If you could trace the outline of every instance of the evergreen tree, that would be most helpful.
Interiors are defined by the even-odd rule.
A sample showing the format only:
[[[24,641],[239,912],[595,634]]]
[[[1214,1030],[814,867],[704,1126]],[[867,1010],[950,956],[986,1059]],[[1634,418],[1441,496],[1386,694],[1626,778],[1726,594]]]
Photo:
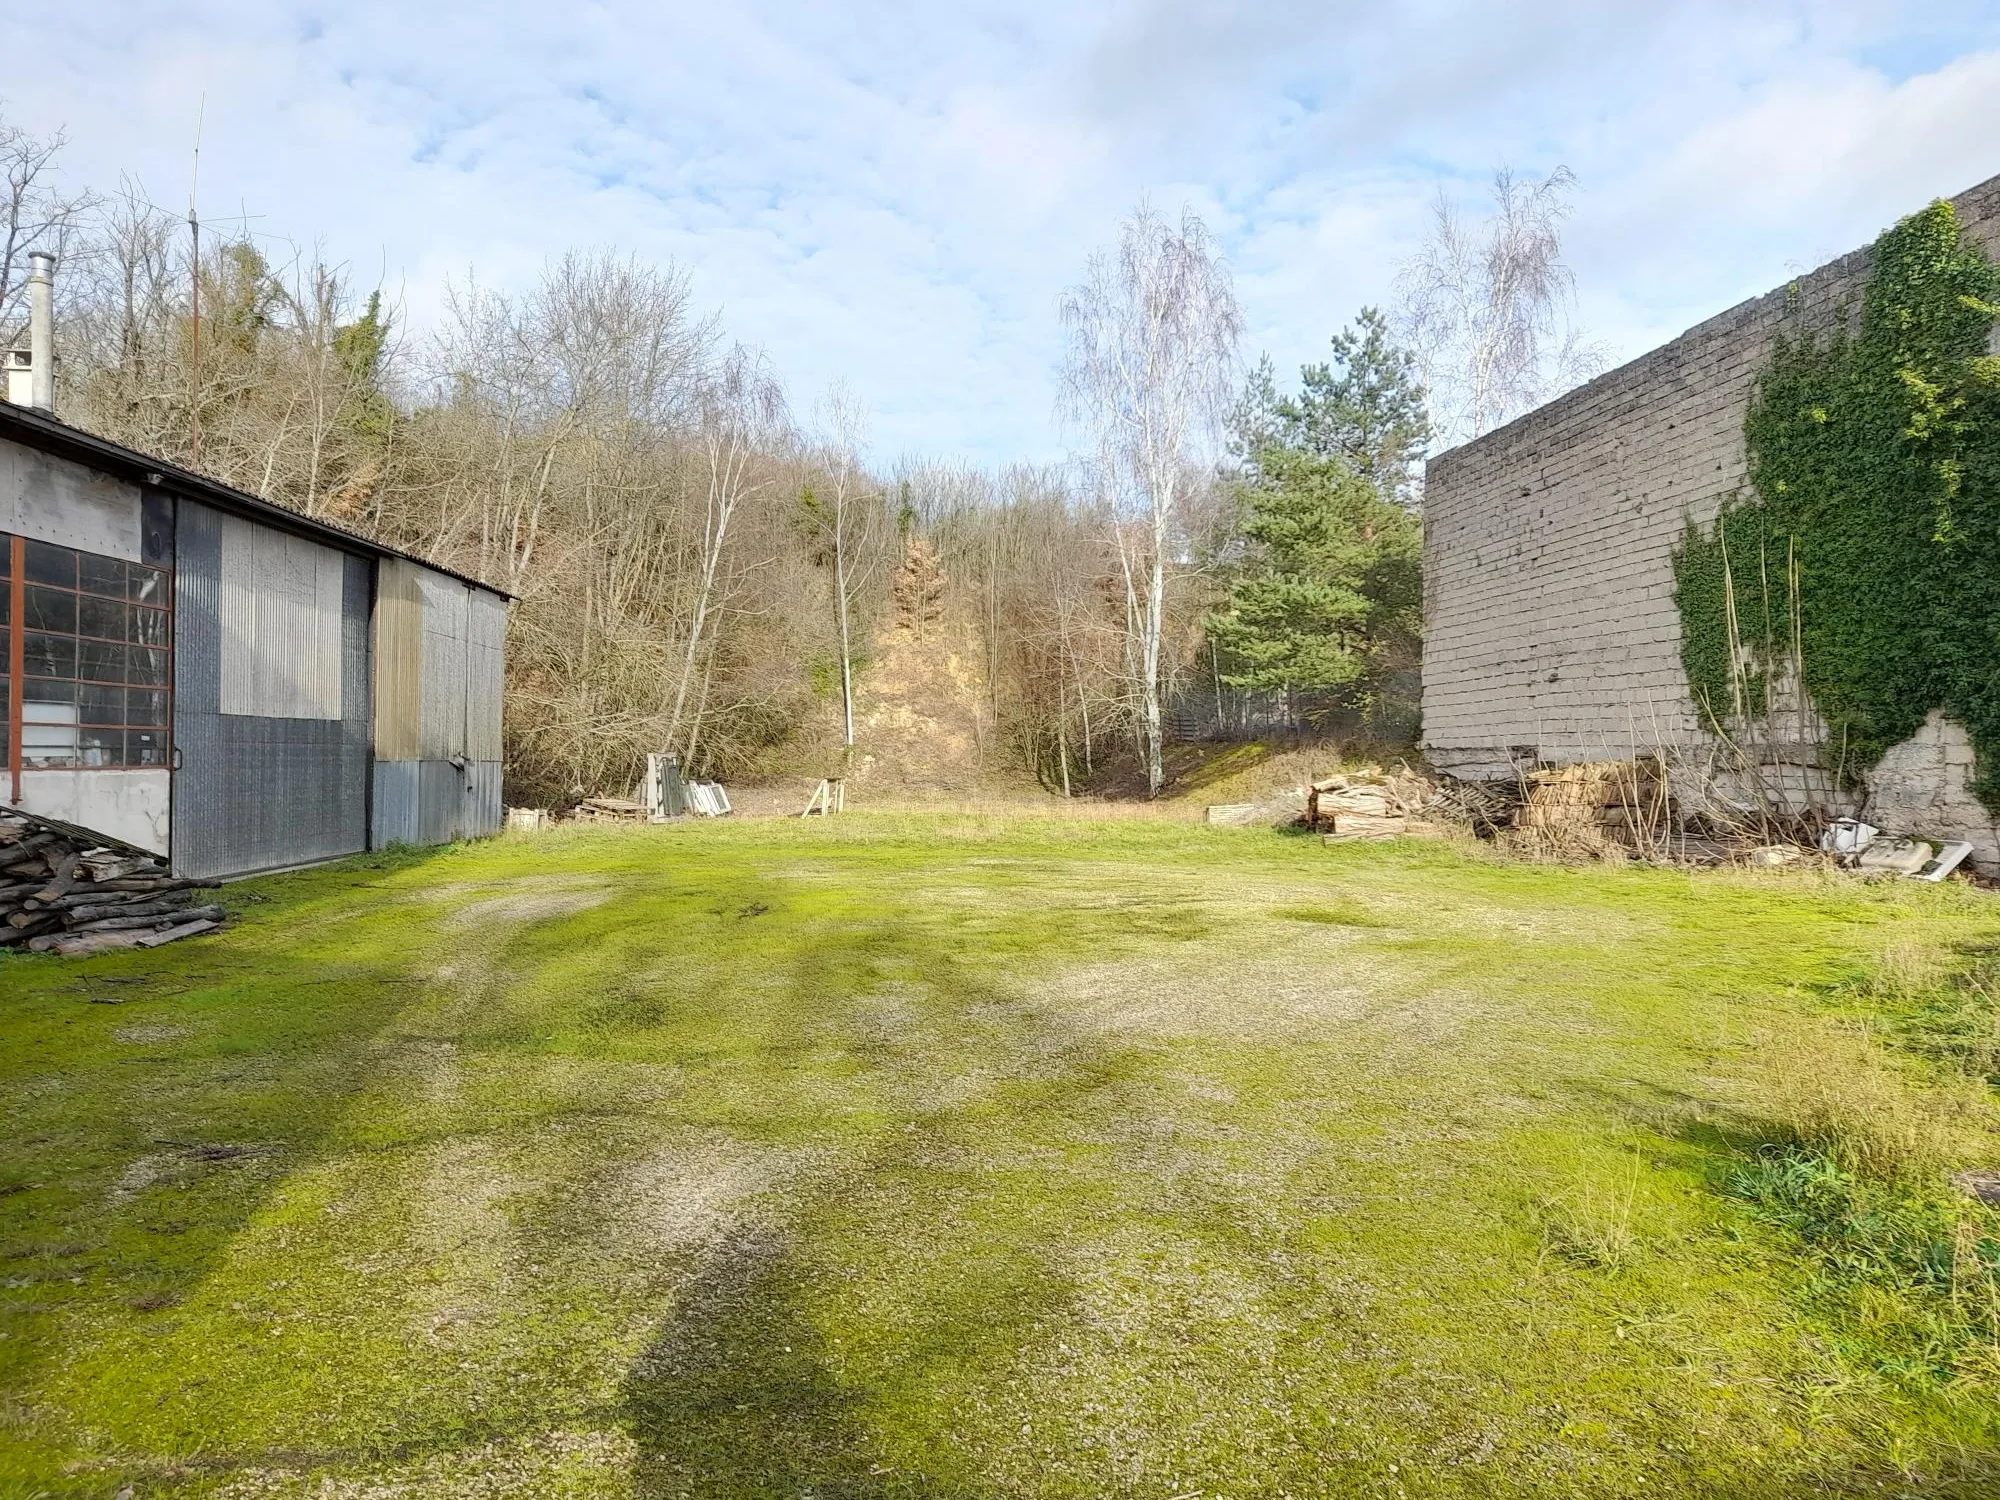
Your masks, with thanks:
[[[1268,367],[1260,367],[1266,379],[1260,391],[1254,378],[1245,402],[1262,395],[1283,444],[1318,458],[1342,457],[1386,497],[1408,504],[1415,495],[1415,467],[1433,434],[1414,356],[1394,343],[1385,315],[1375,308],[1363,308],[1352,326],[1332,339],[1333,362],[1302,366],[1300,395],[1271,400]]]
[[[1406,663],[1420,628],[1420,530],[1413,516],[1390,501],[1342,455],[1327,456],[1285,446],[1267,446],[1257,456],[1255,477],[1244,484],[1245,534],[1256,550],[1223,611],[1207,616],[1204,627],[1224,660],[1223,681],[1240,688],[1295,694],[1350,689],[1365,698],[1378,676]]]

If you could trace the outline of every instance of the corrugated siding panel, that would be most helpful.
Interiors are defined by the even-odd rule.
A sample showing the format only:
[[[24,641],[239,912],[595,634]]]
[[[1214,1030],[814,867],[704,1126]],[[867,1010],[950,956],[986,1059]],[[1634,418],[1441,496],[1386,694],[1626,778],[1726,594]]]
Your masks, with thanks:
[[[412,760],[376,761],[374,769],[373,829],[372,846],[379,849],[393,843],[414,844],[419,843],[419,762]]]
[[[468,679],[466,717],[466,755],[475,762],[498,762],[502,756],[501,731],[504,693],[504,656],[508,606],[506,599],[474,589],[468,598]]]
[[[222,712],[226,527],[239,522],[184,499],[177,505],[176,576],[175,744],[181,758],[173,789],[173,867],[183,875],[230,875],[336,857],[366,848],[370,734],[369,637],[371,567],[368,560],[321,547],[333,564],[331,693],[346,711],[343,718]],[[314,610],[325,608],[318,560],[312,568]],[[262,620],[258,603],[238,598],[238,616]]]
[[[465,755],[468,586],[424,568],[419,576],[423,600],[423,637],[420,719],[422,760],[446,761]]]
[[[330,548],[236,517],[220,517],[220,711],[226,714],[290,719],[339,720],[342,716],[342,607],[346,555]]]
[[[220,644],[219,597],[221,515],[208,508],[183,499],[176,504],[173,738],[179,768],[173,776],[171,861],[176,876],[217,874],[225,869],[224,830],[214,807],[217,795],[207,769],[218,764],[220,756],[219,679]]]
[[[399,559],[381,559],[377,565],[375,637],[375,754],[385,760],[414,761],[421,755],[421,693],[423,650],[423,596],[418,565]]]
[[[500,832],[504,815],[502,800],[502,767],[498,760],[476,762],[469,771],[464,822],[466,837],[485,837]]]
[[[426,760],[418,763],[419,815],[418,842],[428,844],[449,842],[466,835],[464,810],[466,774],[456,765],[448,761]]]

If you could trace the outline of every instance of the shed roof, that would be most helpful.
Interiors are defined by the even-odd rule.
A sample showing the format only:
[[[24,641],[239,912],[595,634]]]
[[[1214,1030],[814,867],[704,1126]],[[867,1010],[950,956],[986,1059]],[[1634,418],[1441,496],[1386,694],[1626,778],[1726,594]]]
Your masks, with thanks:
[[[0,400],[0,438],[7,438],[135,483],[150,485],[188,496],[218,509],[344,549],[409,561],[509,600],[515,596],[470,575],[386,545],[343,526],[296,512],[162,459],[91,434],[40,410]]]

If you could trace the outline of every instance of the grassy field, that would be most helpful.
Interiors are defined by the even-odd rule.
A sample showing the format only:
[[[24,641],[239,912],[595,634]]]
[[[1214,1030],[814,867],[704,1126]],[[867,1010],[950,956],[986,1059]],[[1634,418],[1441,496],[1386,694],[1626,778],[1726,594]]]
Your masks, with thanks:
[[[364,861],[230,888],[241,922],[221,939],[86,961],[0,960],[0,1495],[1092,1497],[2000,1494],[2000,1227],[1945,1186],[1952,1169],[1996,1164],[1994,971],[2000,904],[1963,888],[1859,885],[1827,877],[1515,866],[1439,843],[1352,847],[1173,823],[859,816],[546,837]]]

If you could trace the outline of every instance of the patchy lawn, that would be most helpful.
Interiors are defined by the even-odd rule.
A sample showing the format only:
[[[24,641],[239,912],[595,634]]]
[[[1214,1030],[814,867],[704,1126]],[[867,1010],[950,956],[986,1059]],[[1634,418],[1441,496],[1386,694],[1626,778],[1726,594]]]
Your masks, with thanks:
[[[2000,1339],[1995,1216],[1948,1193],[1951,1169],[2000,1163],[1989,1074],[2000,1067],[1991,975],[2000,904],[1962,888],[1868,887],[1816,877],[1514,867],[1438,844],[1356,847],[1167,823],[851,817],[532,838],[367,861],[230,888],[241,923],[223,938],[85,961],[0,960],[0,1495],[1041,1496],[1994,1494],[2000,1487]]]

